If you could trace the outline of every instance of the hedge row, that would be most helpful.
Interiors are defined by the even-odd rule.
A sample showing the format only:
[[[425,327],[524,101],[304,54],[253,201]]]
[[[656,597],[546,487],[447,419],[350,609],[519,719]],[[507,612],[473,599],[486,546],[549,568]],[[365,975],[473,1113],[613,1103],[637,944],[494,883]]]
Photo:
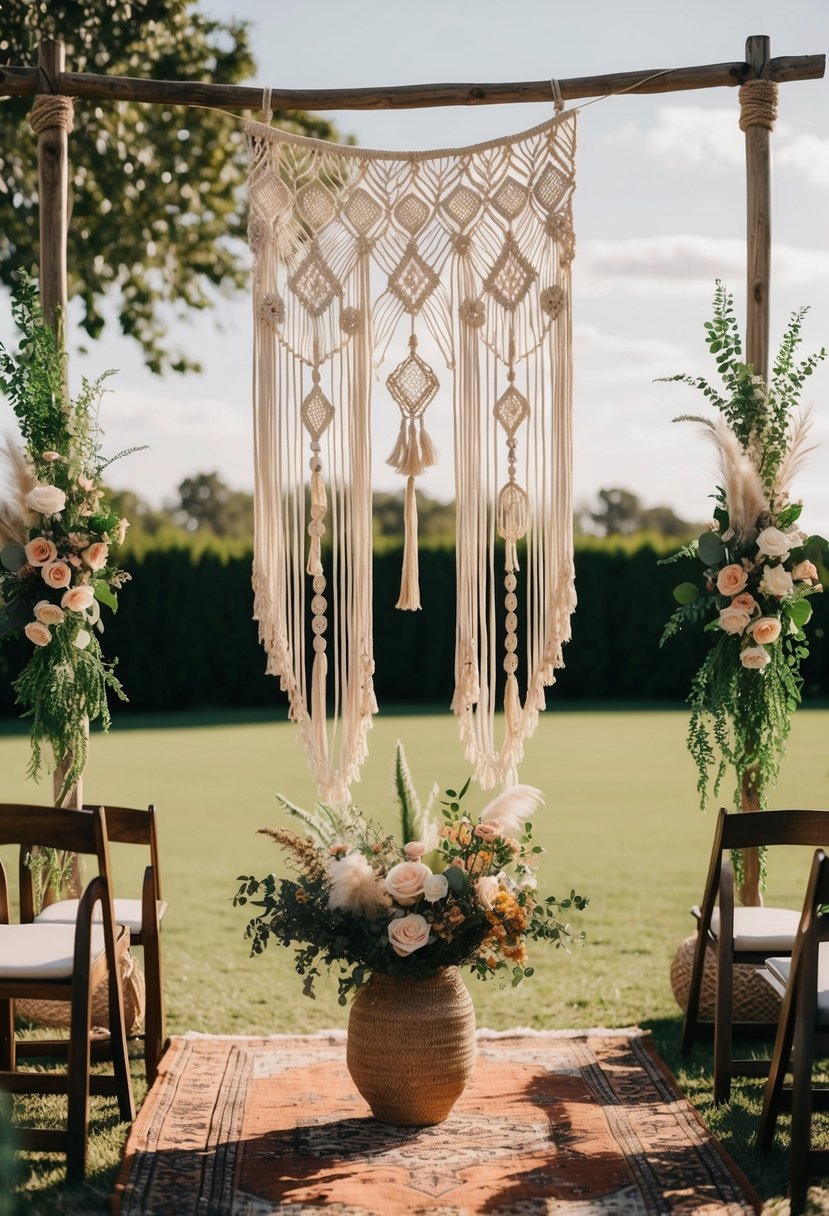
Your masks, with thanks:
[[[264,660],[251,614],[250,559],[203,553],[195,559],[183,550],[150,551],[130,563],[134,580],[123,589],[117,616],[108,616],[103,643],[105,654],[119,656],[118,672],[129,697],[129,707],[112,707],[116,713],[262,706],[285,702],[276,680],[264,675]],[[679,565],[659,567],[655,550],[648,545],[633,551],[593,548],[576,552],[578,607],[573,619],[573,638],[565,649],[566,666],[559,674],[555,701],[682,701],[711,640],[696,629],[670,641],[660,651],[658,643],[665,619],[672,609],[671,588],[683,578]],[[395,611],[402,555],[398,549],[375,557],[375,617],[376,689],[380,703],[449,703],[452,693],[454,633],[454,552],[435,548],[420,553],[420,569],[423,610],[414,614]],[[821,595],[812,601],[816,611],[809,629],[812,653],[805,666],[805,699],[829,695],[829,654],[827,648],[829,605]],[[0,716],[16,714],[10,682],[30,648],[24,639],[7,640],[0,658]]]

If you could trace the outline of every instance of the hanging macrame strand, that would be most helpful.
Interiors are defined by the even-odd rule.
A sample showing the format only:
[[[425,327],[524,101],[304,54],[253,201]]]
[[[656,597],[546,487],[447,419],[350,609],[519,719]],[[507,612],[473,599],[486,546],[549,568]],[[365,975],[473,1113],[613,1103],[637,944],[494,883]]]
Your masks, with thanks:
[[[387,461],[405,480],[405,541],[398,608],[419,610],[416,479],[440,459],[426,422],[442,408],[453,408],[457,575],[455,690],[453,700],[467,757],[483,787],[512,780],[561,658],[575,601],[572,558],[570,266],[574,253],[575,115],[569,112],[518,136],[468,148],[424,153],[387,153],[328,144],[248,123],[251,151],[249,236],[254,257],[256,494],[255,609],[270,671],[281,678],[324,800],[346,802],[366,753],[366,734],[376,707],[373,688],[371,545],[371,410],[399,409],[399,434]],[[503,738],[497,742],[495,712],[504,705]]]

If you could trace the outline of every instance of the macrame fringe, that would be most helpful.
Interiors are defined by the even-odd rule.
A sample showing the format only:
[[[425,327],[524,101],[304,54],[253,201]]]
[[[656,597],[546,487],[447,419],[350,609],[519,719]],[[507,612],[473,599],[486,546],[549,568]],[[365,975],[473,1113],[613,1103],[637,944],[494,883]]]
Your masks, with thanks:
[[[417,542],[418,530],[418,523],[414,476],[409,476],[406,487],[404,513],[404,551],[400,595],[395,608],[402,610],[415,611],[421,609]]]
[[[504,703],[505,730],[508,738],[513,740],[519,738],[520,728],[521,708],[518,683],[514,674],[510,673],[507,677],[505,686]]]
[[[325,484],[320,471],[317,467],[312,473],[310,481],[310,501],[312,521],[318,525],[313,531],[309,528],[310,542],[309,555],[306,571],[309,576],[320,576],[323,572],[321,557],[321,537],[325,530],[321,521],[327,510],[327,500]]]
[[[432,440],[425,428],[422,420],[409,419],[403,418],[395,445],[386,463],[402,476],[413,478],[419,476],[427,469],[437,464],[437,453]]]
[[[327,657],[325,651],[319,651],[315,653],[312,670],[311,709],[311,719],[315,740],[315,744],[320,756],[327,757],[326,706],[326,683],[328,668]]]

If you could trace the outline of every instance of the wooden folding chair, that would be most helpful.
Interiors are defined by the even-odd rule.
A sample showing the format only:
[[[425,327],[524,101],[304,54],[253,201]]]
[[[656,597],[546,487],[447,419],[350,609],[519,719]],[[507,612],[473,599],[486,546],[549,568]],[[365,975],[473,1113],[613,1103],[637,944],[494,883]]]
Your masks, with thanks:
[[[707,880],[701,905],[691,911],[697,919],[697,938],[681,1042],[682,1053],[689,1056],[699,1031],[699,1000],[707,949],[712,945],[716,951],[716,997],[714,1017],[714,1100],[718,1103],[728,1101],[733,1076],[765,1076],[769,1061],[733,1059],[732,1050],[733,965],[747,962],[760,968],[768,957],[788,955],[792,951],[800,917],[798,910],[772,907],[735,907],[733,871],[729,857],[730,851],[763,846],[829,844],[829,810],[784,810],[728,813],[722,808],[718,814]],[[775,1023],[738,1023],[746,1031],[774,1036]]]
[[[114,912],[116,923],[127,926],[130,937],[130,945],[143,947],[146,985],[146,1003],[144,1033],[145,1070],[148,1084],[153,1084],[165,1040],[162,970],[159,933],[161,921],[168,906],[161,896],[157,827],[155,806],[146,809],[106,806],[105,811],[109,842],[142,845],[149,849],[149,865],[145,868],[141,899],[114,898]],[[61,900],[51,904],[34,918],[35,923],[72,923],[77,915],[78,900]]]
[[[811,1120],[813,1108],[829,1109],[829,1089],[812,1088],[813,1060],[829,1056],[829,886],[829,859],[819,848],[815,854],[809,883],[793,951],[791,957],[771,958],[766,961],[767,977],[784,996],[769,1074],[766,1084],[757,1144],[762,1152],[769,1152],[779,1113],[784,1106],[791,1109],[790,1183],[789,1190],[792,1216],[805,1211],[809,1178],[829,1174],[829,1149],[812,1149]],[[792,1075],[791,1087],[784,1087],[785,1074],[790,1071]]]
[[[89,813],[52,807],[0,804],[0,844],[18,844],[28,851],[36,845],[97,856],[98,873],[85,887],[74,924],[11,924],[6,873],[0,863],[0,1086],[13,1093],[68,1094],[66,1130],[27,1128],[20,1131],[23,1148],[66,1153],[68,1178],[74,1182],[85,1175],[90,1093],[116,1096],[122,1120],[133,1120],[135,1111],[128,1061],[119,962],[129,945],[128,931],[115,923],[105,814],[100,807]],[[67,1056],[66,1072],[20,1071],[17,1067],[18,1045],[14,1025],[14,1004],[16,999],[66,1001],[71,1005],[69,1040],[26,1042],[26,1055],[47,1056],[61,1049]],[[112,1075],[90,1074],[91,993],[106,978],[108,986]],[[31,907],[33,898],[31,869],[21,869],[21,903]]]

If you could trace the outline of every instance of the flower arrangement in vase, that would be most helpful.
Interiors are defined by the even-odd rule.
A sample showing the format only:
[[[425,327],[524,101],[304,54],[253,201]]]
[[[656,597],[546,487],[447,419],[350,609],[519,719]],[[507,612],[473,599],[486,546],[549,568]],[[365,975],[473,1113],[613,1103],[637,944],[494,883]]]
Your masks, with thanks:
[[[673,591],[678,605],[665,628],[660,645],[687,625],[702,625],[714,642],[691,686],[688,746],[697,767],[700,802],[704,808],[710,787],[716,797],[727,768],[732,765],[737,777],[736,801],[746,810],[765,806],[768,790],[776,780],[802,687],[801,664],[808,655],[807,627],[812,613],[810,598],[822,591],[821,572],[827,557],[827,540],[800,528],[801,503],[792,498],[792,483],[807,454],[808,416],[796,413],[803,384],[826,354],[824,349],[796,362],[805,308],[793,314],[767,380],[741,361],[741,341],[730,294],[717,282],[711,322],[706,323],[707,342],[723,382],[723,391],[712,387],[704,378],[680,374],[668,378],[697,387],[720,414],[717,418],[683,415],[674,421],[697,421],[717,448],[721,475],[710,529],[666,562],[692,557],[702,563],[701,578],[682,582]]]
[[[56,800],[60,803],[82,775],[88,755],[88,722],[98,719],[106,729],[110,722],[107,693],[126,699],[114,671],[115,662],[104,660],[97,634],[103,631],[101,606],[116,611],[118,591],[130,577],[116,562],[113,555],[129,526],[107,503],[100,476],[111,461],[100,456],[98,410],[107,373],[94,382],[84,380],[78,398],[70,401],[65,386],[65,360],[41,312],[34,283],[25,279],[15,296],[11,310],[23,336],[16,356],[0,343],[0,387],[11,402],[23,440],[22,447],[9,436],[0,451],[6,484],[0,500],[0,635],[21,630],[33,651],[14,685],[18,702],[31,722],[31,776],[38,777],[43,765],[43,742],[50,743],[63,778]]]

